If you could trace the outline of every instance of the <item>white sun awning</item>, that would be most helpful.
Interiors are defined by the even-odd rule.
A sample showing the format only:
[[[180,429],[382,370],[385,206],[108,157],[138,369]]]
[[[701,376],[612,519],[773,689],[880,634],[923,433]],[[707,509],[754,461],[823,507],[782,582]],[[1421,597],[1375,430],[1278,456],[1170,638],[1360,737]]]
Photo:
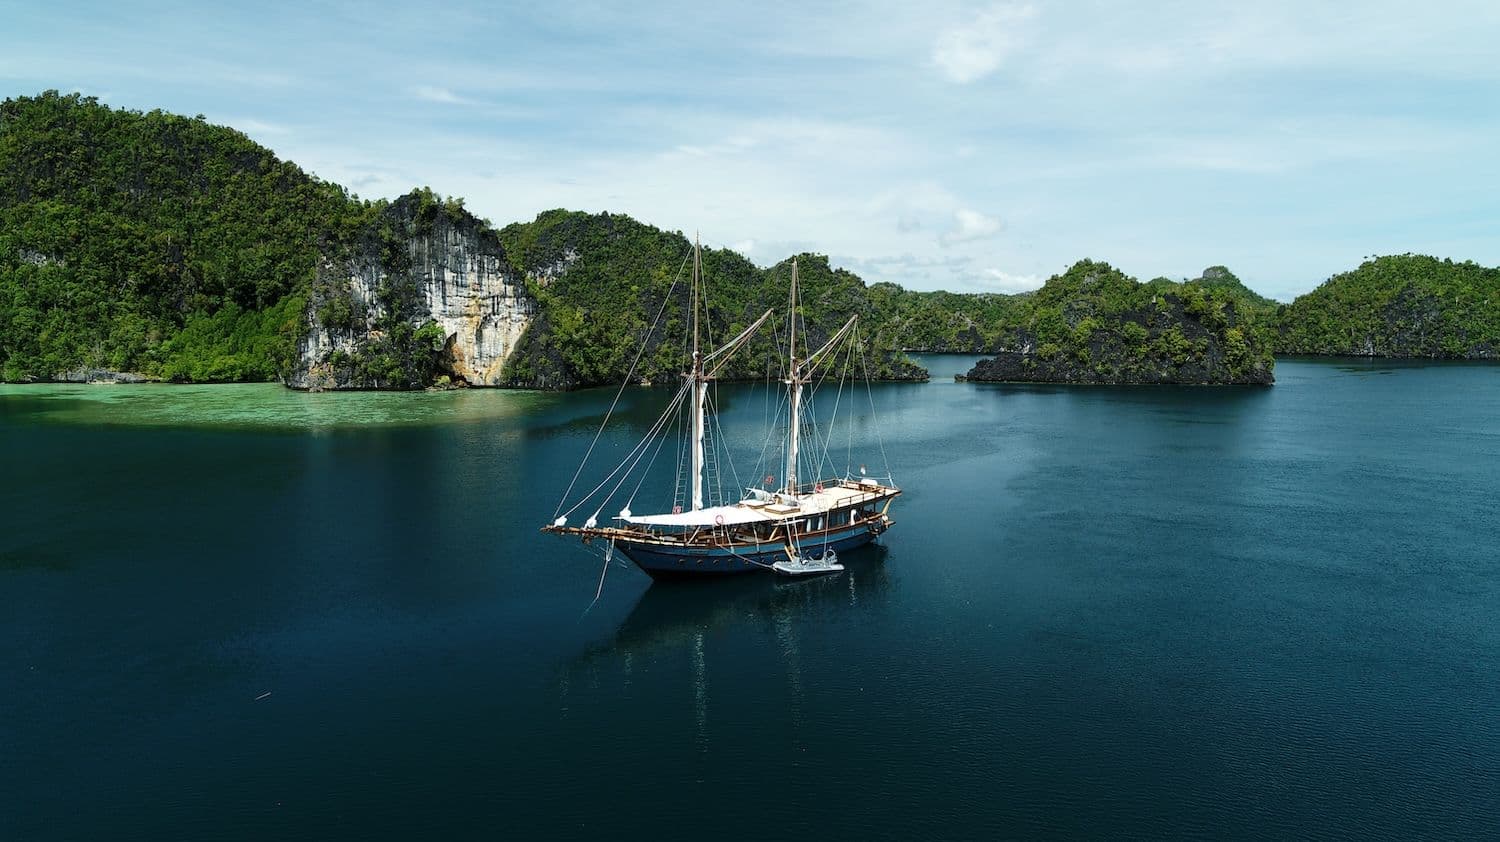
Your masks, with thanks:
[[[645,515],[636,515],[620,519],[632,524],[653,526],[706,527],[766,522],[774,521],[778,519],[757,509],[744,506],[733,505],[709,507],[697,510],[677,513]]]

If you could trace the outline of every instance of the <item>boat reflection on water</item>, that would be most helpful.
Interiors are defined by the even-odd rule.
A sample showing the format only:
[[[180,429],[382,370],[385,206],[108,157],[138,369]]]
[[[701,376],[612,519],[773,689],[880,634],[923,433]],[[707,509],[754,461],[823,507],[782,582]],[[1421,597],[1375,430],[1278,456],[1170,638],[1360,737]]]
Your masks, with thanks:
[[[656,649],[688,645],[699,636],[736,624],[759,625],[772,630],[815,609],[822,611],[851,610],[879,599],[890,585],[884,562],[888,548],[874,544],[842,554],[847,569],[842,573],[807,579],[786,579],[767,574],[743,577],[737,580],[708,582],[692,581],[658,583],[647,589],[620,625],[611,641],[584,652],[583,659],[624,654],[643,654]]]
[[[713,581],[659,582],[646,589],[610,638],[588,647],[565,667],[558,684],[565,706],[571,693],[597,692],[616,680],[629,687],[636,671],[649,663],[685,659],[690,672],[698,739],[706,744],[710,679],[706,664],[725,661],[708,657],[705,651],[732,634],[773,640],[786,676],[792,721],[800,720],[802,634],[811,624],[821,627],[846,621],[851,613],[869,611],[888,599],[892,580],[885,564],[887,547],[875,543],[840,555],[847,569],[840,573],[805,579],[789,579],[768,574]]]

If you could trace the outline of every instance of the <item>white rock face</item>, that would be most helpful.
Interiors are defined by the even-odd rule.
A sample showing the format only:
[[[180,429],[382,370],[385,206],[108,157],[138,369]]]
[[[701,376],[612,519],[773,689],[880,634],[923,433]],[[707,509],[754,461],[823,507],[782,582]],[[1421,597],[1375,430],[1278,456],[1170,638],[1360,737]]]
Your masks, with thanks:
[[[412,273],[424,295],[429,315],[441,325],[453,351],[455,372],[474,386],[500,386],[502,368],[531,320],[535,308],[500,252],[486,253],[472,236],[465,237],[456,226],[438,225],[431,236],[409,240]]]
[[[380,335],[376,325],[383,312],[378,290],[387,283],[416,292],[415,308],[409,307],[407,320],[414,328],[434,320],[445,332],[453,373],[473,386],[503,386],[502,371],[535,314],[535,304],[510,266],[494,232],[482,232],[476,220],[466,214],[456,221],[440,211],[426,224],[415,224],[408,207],[398,202],[389,210],[398,231],[406,231],[404,239],[410,269],[391,279],[374,251],[341,264],[325,263],[306,315],[307,334],[299,346],[298,366],[287,382],[290,387],[316,390],[382,387],[389,384],[344,381],[347,374],[331,362],[336,352],[358,357],[364,344]],[[326,327],[320,314],[329,301],[345,298],[353,315],[350,326]]]

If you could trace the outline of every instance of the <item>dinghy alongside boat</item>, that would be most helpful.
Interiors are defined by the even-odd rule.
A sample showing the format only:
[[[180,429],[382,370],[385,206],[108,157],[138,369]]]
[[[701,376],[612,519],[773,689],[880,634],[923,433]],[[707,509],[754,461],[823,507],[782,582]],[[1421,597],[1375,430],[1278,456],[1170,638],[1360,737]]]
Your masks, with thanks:
[[[796,555],[772,565],[772,571],[783,576],[794,577],[808,576],[840,572],[846,568],[839,563],[837,553],[831,549],[818,556],[808,555]]]

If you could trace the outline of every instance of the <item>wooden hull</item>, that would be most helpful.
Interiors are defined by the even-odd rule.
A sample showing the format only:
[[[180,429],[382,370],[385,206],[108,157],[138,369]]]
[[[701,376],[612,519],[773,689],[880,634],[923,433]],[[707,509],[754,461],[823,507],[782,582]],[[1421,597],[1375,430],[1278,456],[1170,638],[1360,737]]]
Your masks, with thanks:
[[[712,547],[675,545],[666,542],[633,540],[617,537],[615,546],[642,570],[657,579],[710,577],[751,573],[769,573],[772,563],[787,559],[785,545],[779,542],[730,544]],[[799,543],[811,551],[820,551],[825,546],[838,552],[863,546],[885,531],[889,522],[881,518],[820,534],[806,536]]]

